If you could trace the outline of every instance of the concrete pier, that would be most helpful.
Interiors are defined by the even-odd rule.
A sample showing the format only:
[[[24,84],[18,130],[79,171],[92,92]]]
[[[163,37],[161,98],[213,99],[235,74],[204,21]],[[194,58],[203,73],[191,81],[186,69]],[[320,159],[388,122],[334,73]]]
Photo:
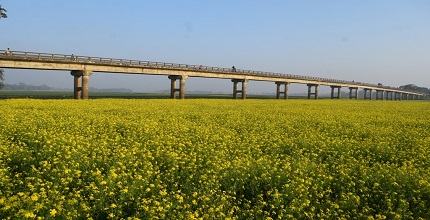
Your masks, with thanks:
[[[366,100],[367,99],[372,100],[372,89],[364,88],[364,99]],[[369,96],[367,96],[367,92],[369,91]]]
[[[188,77],[189,76],[175,75],[169,75],[168,77],[171,81],[171,93],[170,97],[171,99],[175,99],[176,97],[176,92],[179,92],[179,97],[180,99],[184,99],[185,97],[185,81]],[[179,88],[176,88],[177,80],[179,80]]]
[[[246,87],[248,80],[244,79],[234,79],[230,80],[233,82],[233,99],[237,99],[237,94],[240,93],[241,93],[241,99],[246,99]],[[242,84],[242,90],[238,90],[238,83],[241,82]]]
[[[281,94],[284,100],[288,99],[288,87],[289,83],[287,82],[275,82],[276,86],[277,84],[276,98],[279,99],[281,98]],[[282,92],[281,89],[282,84],[284,86],[284,90]]]
[[[331,99],[340,99],[341,97],[341,86],[330,86],[331,88]],[[335,89],[337,89],[337,93],[335,93]]]
[[[73,70],[72,72],[71,70],[71,75],[74,76],[74,99],[81,99],[82,97],[82,81],[81,76],[82,78],[82,71],[77,71]]]
[[[384,90],[376,90],[376,100],[384,100]]]
[[[311,99],[311,96],[314,95],[314,99],[318,99],[318,86],[320,85],[316,84],[307,84],[308,88],[308,99]],[[312,87],[315,87],[314,92],[312,92]]]
[[[349,93],[349,99],[358,99],[358,87],[349,87],[350,92]]]
[[[401,93],[399,92],[394,92],[394,100],[399,100],[399,102],[402,98]]]
[[[385,99],[388,100],[393,100],[394,96],[393,98],[393,91],[386,91],[385,94]]]
[[[92,74],[92,71],[86,71],[76,70],[72,70],[70,74],[74,76],[74,99],[88,99],[89,97],[89,76],[93,75]]]

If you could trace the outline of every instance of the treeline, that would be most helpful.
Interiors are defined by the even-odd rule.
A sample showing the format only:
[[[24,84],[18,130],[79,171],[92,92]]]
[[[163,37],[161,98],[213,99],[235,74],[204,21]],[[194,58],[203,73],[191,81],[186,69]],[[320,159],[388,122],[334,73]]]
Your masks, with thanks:
[[[54,89],[53,88],[46,85],[41,85],[37,86],[33,85],[29,85],[24,83],[20,83],[18,84],[4,84],[3,90],[7,90],[24,91],[59,91]]]
[[[3,90],[20,91],[69,91],[72,89],[62,88],[58,88],[52,87],[45,85],[31,85],[23,83],[20,83],[16,84],[4,84]],[[89,91],[96,92],[109,92],[128,93],[133,93],[133,90],[124,88],[99,88],[89,87]]]
[[[408,84],[406,85],[400,86],[399,88],[401,89],[417,92],[428,94],[430,94],[430,89],[425,87],[419,87],[413,84]]]

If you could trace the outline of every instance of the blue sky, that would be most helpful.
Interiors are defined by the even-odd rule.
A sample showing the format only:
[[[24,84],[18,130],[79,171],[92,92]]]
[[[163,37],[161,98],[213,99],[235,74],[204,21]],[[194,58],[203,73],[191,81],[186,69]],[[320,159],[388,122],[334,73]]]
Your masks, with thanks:
[[[351,80],[395,86],[411,83],[430,88],[430,0],[285,0],[281,1],[269,0],[216,0],[194,0],[114,1],[110,0],[72,1],[45,0],[41,1],[27,0],[0,0],[0,4],[8,10],[8,19],[0,19],[0,48],[13,50],[121,58],[227,67],[234,65],[238,68]],[[90,79],[90,86],[101,88],[121,87],[141,91],[167,90],[170,85],[167,76],[142,76],[119,74],[95,73]],[[57,87],[73,87],[73,78],[66,71],[5,70],[6,83],[16,83],[21,82],[37,85],[45,84]],[[230,80],[191,78],[187,80],[187,90],[207,90],[229,92],[233,89]],[[264,82],[249,82],[248,92],[275,92],[275,83]],[[306,91],[306,85],[292,85],[293,91]]]

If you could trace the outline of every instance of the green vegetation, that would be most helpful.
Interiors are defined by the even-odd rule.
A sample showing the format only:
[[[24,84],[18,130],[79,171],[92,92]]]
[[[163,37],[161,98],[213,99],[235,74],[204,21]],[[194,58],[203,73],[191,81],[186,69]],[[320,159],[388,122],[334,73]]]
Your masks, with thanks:
[[[7,18],[7,13],[6,15],[7,10],[3,8],[2,7],[0,4],[0,18]]]
[[[430,95],[430,90],[429,88],[421,87],[417,86],[413,84],[409,84],[401,86],[398,88],[403,89],[416,92],[424,93]]]
[[[83,101],[66,100],[0,99],[0,215],[0,219],[17,219],[41,217],[47,219],[261,219],[428,219],[430,215],[430,117],[429,103],[424,101],[404,102],[341,100],[195,100],[138,100],[104,99]]]
[[[2,69],[0,69],[0,91],[4,86],[4,81],[3,83],[4,79],[4,70]]]

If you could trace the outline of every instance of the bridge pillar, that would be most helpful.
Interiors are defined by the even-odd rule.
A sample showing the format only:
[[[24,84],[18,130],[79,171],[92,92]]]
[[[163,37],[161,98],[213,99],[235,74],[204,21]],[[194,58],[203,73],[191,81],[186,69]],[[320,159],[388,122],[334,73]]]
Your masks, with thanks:
[[[275,82],[275,83],[277,86],[276,98],[279,99],[280,99],[282,94],[283,94],[283,99],[288,99],[288,87],[289,83],[287,82]],[[281,85],[284,85],[284,91],[281,91]]]
[[[393,91],[386,91],[386,93],[385,97],[386,95],[385,99],[388,100],[393,100]]]
[[[367,100],[365,99],[370,99],[371,101],[372,97],[372,89],[364,88],[364,99]],[[367,96],[367,92],[370,91],[369,94],[369,96]]]
[[[188,77],[189,76],[177,75],[169,75],[168,77],[171,81],[171,93],[170,97],[171,99],[175,99],[176,97],[176,92],[179,92],[179,97],[180,99],[184,99],[185,97],[185,81]],[[176,88],[177,80],[179,80],[179,88]]]
[[[83,71],[82,82],[82,99],[88,99],[89,97],[89,76],[93,75],[92,74],[92,71]]]
[[[352,98],[357,99],[358,99],[358,87],[349,87],[350,92],[349,93],[349,99],[354,99]],[[354,92],[353,94],[353,90],[355,90]]]
[[[399,92],[394,92],[394,99],[395,101],[398,100],[400,101],[402,97],[401,98],[401,93]]]
[[[76,70],[72,70],[70,74],[74,76],[74,99],[88,99],[89,95],[89,76],[93,75],[92,74],[92,71],[86,71]]]
[[[81,99],[82,97],[82,84],[81,86],[82,78],[81,80],[82,75],[82,71],[80,71],[72,70],[71,73],[72,76],[74,76],[74,99]]]
[[[380,100],[378,99],[384,100],[384,90],[376,90],[376,100]]]
[[[318,99],[318,86],[320,85],[316,84],[307,84],[308,88],[308,99],[311,99],[311,96],[314,95],[314,99]],[[314,92],[312,92],[312,87],[315,87]]]
[[[402,99],[404,100],[408,100],[408,94],[406,93],[402,93]]]
[[[233,82],[233,99],[237,99],[237,94],[240,93],[241,93],[241,99],[246,99],[246,87],[248,80],[244,79],[234,79],[230,80]],[[238,90],[238,83],[241,82],[242,84],[242,90]]]
[[[334,98],[339,99],[340,99],[341,95],[341,86],[330,86],[331,88],[331,99],[336,99]],[[337,94],[336,96],[334,90],[337,89]]]

